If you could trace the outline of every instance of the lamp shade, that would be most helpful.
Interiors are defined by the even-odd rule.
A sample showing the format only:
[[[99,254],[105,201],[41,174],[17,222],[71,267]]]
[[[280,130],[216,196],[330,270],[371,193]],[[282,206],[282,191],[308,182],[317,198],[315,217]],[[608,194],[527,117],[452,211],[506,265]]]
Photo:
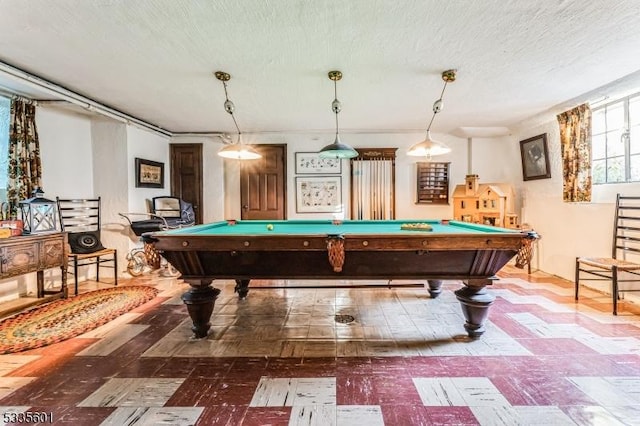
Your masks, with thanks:
[[[322,148],[319,152],[319,156],[323,158],[353,158],[358,156],[359,154],[355,149],[348,145],[341,142],[339,137],[337,134],[334,142]]]
[[[424,140],[410,147],[406,155],[417,156],[429,158],[433,156],[442,155],[451,152],[451,148],[440,142],[435,141],[431,138],[430,131],[427,131],[427,135]]]
[[[249,160],[258,159],[262,157],[254,148],[249,145],[245,145],[240,143],[236,143],[225,146],[217,152],[219,156],[225,158],[241,160]]]

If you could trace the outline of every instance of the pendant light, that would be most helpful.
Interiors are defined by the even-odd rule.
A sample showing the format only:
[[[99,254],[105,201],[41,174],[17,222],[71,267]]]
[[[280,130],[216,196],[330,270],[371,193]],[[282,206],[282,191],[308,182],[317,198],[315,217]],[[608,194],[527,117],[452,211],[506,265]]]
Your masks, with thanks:
[[[332,110],[335,114],[336,129],[336,133],[334,142],[322,148],[319,153],[319,156],[323,158],[353,158],[359,155],[355,149],[348,145],[341,142],[339,134],[338,115],[341,110],[341,104],[337,97],[337,81],[341,80],[343,74],[339,71],[330,71],[328,74],[329,79],[334,82],[334,99],[332,103]]]
[[[444,84],[440,97],[433,105],[433,115],[427,129],[426,139],[410,147],[410,148],[406,155],[425,157],[429,159],[433,156],[449,153],[451,149],[443,143],[432,139],[430,133],[430,129],[436,115],[442,110],[443,104],[443,95],[448,83],[454,82],[456,77],[456,69],[451,69],[443,72],[442,77]]]
[[[225,145],[218,153],[219,156],[226,158],[241,160],[249,160],[261,158],[262,156],[252,147],[243,143],[242,135],[234,115],[235,107],[234,103],[228,99],[227,84],[231,77],[227,72],[217,71],[215,74],[216,78],[222,82],[223,84],[226,99],[224,103],[225,111],[230,114],[237,130],[237,138],[235,143]]]

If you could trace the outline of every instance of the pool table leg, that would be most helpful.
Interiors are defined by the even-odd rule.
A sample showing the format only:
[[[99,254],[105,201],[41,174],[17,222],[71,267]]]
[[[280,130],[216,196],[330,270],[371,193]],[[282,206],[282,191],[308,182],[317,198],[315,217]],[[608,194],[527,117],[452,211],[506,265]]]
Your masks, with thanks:
[[[236,281],[236,285],[234,289],[234,291],[239,294],[238,295],[240,299],[244,299],[247,297],[249,289],[249,285],[250,281],[249,279],[238,279],[234,281]]]
[[[465,287],[459,289],[454,292],[458,300],[461,304],[463,314],[466,320],[464,326],[470,338],[478,338],[486,331],[484,325],[488,315],[490,305],[495,301],[495,296],[489,293],[484,286],[474,286],[465,282]]]
[[[436,298],[441,294],[442,290],[442,286],[443,280],[428,280],[429,291],[431,298]]]
[[[181,297],[187,308],[193,324],[191,329],[194,333],[194,338],[205,338],[211,326],[210,320],[216,299],[219,295],[221,290],[211,287],[211,280],[197,280],[188,282],[191,288],[181,296]]]

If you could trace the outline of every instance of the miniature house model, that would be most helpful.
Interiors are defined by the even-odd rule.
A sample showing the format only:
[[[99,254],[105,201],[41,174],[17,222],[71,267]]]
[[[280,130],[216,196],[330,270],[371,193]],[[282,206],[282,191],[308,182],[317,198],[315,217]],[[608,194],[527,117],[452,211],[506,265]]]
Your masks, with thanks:
[[[518,228],[518,216],[514,213],[515,192],[511,184],[495,183],[480,184],[478,175],[467,175],[465,178],[465,184],[456,186],[453,193],[454,215],[454,219],[468,222],[484,224],[508,228]]]

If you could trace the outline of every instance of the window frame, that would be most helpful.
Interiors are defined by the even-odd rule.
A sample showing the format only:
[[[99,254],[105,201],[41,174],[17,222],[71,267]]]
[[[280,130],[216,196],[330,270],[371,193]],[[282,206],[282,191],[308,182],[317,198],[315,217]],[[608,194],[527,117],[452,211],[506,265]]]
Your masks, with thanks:
[[[635,93],[592,108],[592,121],[591,125],[592,135],[591,147],[592,185],[606,185],[615,184],[636,183],[640,182],[640,172],[635,179],[632,176],[632,157],[636,156],[640,159],[640,152],[631,153],[631,147],[634,141],[640,145],[640,140],[632,141],[631,137],[632,133],[631,128],[630,104],[634,101],[640,103],[640,92]],[[608,129],[608,120],[607,111],[621,104],[623,111],[623,123],[621,128],[613,129]],[[623,145],[622,154],[609,154],[608,149],[608,134],[613,133],[617,133],[619,130]],[[612,174],[610,170],[611,162],[617,159],[623,161],[623,180],[610,180]],[[594,138],[599,136],[604,136],[604,157],[594,158]],[[604,125],[603,131],[599,133],[594,133],[594,121],[593,116],[601,111],[604,111],[603,117]],[[596,163],[604,161],[604,180],[596,182],[594,172],[596,168]],[[640,116],[638,116],[635,125],[640,127]],[[637,139],[640,139],[640,128],[637,134]],[[640,105],[636,114],[640,115]]]

